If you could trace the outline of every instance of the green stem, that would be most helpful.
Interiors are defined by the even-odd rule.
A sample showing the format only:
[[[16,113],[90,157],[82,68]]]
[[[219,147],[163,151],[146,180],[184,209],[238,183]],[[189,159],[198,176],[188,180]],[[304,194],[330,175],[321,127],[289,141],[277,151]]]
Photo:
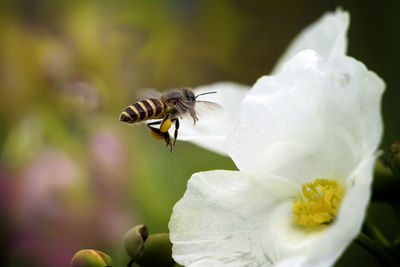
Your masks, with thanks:
[[[393,199],[389,204],[390,204],[395,214],[399,215],[400,213],[400,200],[398,197],[397,199]]]
[[[367,234],[373,239],[377,242],[378,242],[382,245],[387,249],[389,249],[391,248],[391,244],[390,243],[378,228],[374,225],[370,219],[366,218],[365,222],[364,223],[364,228]]]
[[[395,177],[390,169],[382,160],[378,160],[375,165],[374,170],[373,193],[372,199],[375,200],[385,201],[390,203],[394,199],[398,199],[398,193],[400,189],[400,179],[397,177]]]
[[[378,160],[375,165],[374,170],[374,178],[373,185],[372,200],[379,201],[383,201],[390,204],[396,215],[400,215],[400,198],[398,193],[400,190],[400,177],[396,177],[392,172],[390,168],[386,163],[381,160]]]
[[[399,266],[399,265],[384,246],[362,233],[360,233],[356,239],[355,242],[357,243],[373,254],[374,256],[384,263],[384,266]]]

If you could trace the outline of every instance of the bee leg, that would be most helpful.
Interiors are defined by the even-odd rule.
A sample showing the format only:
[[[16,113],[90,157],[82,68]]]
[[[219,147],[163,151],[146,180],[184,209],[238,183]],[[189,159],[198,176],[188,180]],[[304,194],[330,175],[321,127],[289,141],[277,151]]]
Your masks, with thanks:
[[[166,143],[166,146],[170,146],[171,148],[171,153],[172,151],[172,146],[173,148],[172,140],[170,136],[168,131],[164,132],[163,132],[159,129],[152,126],[153,125],[155,125],[162,124],[163,120],[159,120],[161,121],[157,121],[149,123],[146,125],[149,127],[151,135],[156,139],[158,140],[162,140],[164,139]]]
[[[172,122],[170,118],[170,114],[167,114],[163,119],[161,122],[160,128],[159,128],[161,132],[168,132],[168,131],[170,128],[172,124]]]
[[[148,128],[150,128],[150,132],[154,139],[155,138],[157,140],[161,140],[165,139],[164,134],[159,131],[159,129],[151,127]]]
[[[156,121],[148,123],[147,122],[147,126],[150,128],[155,128],[153,127],[149,127],[153,125],[157,125],[161,124],[162,120],[158,120],[160,121]]]
[[[170,151],[171,153],[175,144],[175,140],[172,140],[172,139],[169,134],[168,130],[171,128],[173,119],[171,121],[171,114],[167,114],[163,119],[162,121],[159,129],[161,133],[164,133],[165,135],[166,146],[170,146]]]
[[[156,139],[158,140],[162,140],[164,139],[166,143],[166,146],[170,146],[171,148],[171,153],[172,151],[173,143],[171,138],[168,132],[162,133],[159,129],[152,127],[149,126],[151,135]]]
[[[175,126],[174,137],[173,145],[174,147],[177,139],[179,127],[179,119],[177,118],[173,118],[175,119],[171,119],[173,120],[171,121],[175,123]]]
[[[158,121],[157,121],[149,123],[146,125],[149,127],[151,135],[156,139],[159,140],[165,139],[164,135],[163,134],[159,129],[152,126],[153,125],[157,125],[161,124],[162,120]]]
[[[166,143],[166,147],[170,146],[170,152],[174,151],[173,150],[174,145],[173,142],[172,138],[170,136],[168,131],[164,133],[162,131],[161,134],[163,134],[164,139]]]

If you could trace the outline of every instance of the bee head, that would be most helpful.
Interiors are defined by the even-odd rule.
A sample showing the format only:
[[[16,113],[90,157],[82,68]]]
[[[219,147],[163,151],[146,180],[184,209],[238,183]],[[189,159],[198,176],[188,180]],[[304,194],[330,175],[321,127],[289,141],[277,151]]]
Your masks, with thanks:
[[[194,101],[193,102],[197,99],[196,98],[194,94],[191,90],[187,89],[185,89],[184,92],[185,97],[190,101]]]

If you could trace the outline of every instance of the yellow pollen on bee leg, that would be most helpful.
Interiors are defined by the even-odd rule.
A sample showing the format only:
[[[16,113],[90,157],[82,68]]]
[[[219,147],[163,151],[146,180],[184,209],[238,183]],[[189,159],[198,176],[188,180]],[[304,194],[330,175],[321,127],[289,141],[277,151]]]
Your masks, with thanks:
[[[151,129],[150,128],[150,132],[154,139],[155,138],[157,140],[163,140],[164,138],[161,134],[157,133]]]
[[[302,185],[302,189],[299,193],[299,200],[293,199],[293,208],[294,218],[297,223],[304,226],[316,226],[329,223],[334,219],[337,214],[340,203],[343,197],[343,193],[336,180],[321,179],[317,179],[312,183],[306,183]]]
[[[168,131],[170,128],[172,124],[171,120],[170,119],[166,119],[162,124],[160,127],[160,131],[164,133]]]

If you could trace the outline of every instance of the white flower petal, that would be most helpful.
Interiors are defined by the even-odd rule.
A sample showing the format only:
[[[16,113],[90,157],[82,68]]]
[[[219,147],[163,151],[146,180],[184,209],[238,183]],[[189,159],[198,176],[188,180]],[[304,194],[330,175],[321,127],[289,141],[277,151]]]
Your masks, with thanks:
[[[213,171],[194,174],[188,184],[188,189],[182,199],[175,205],[169,226],[171,240],[173,244],[173,257],[178,263],[191,266],[329,266],[334,262],[359,232],[364,216],[370,195],[370,188],[372,180],[373,168],[376,156],[372,155],[364,160],[347,180],[346,194],[341,204],[338,215],[333,223],[315,228],[310,228],[299,226],[294,222],[292,210],[292,199],[296,198],[301,185],[281,178],[263,177],[254,178],[242,172],[232,171]]]
[[[373,168],[376,157],[372,155],[364,160],[354,174],[354,176],[348,177],[348,185],[346,193],[340,207],[339,212],[334,222],[326,226],[321,226],[318,228],[307,228],[296,225],[293,220],[287,220],[292,217],[292,201],[283,201],[280,206],[273,211],[270,215],[271,219],[264,224],[261,231],[263,235],[262,242],[264,252],[271,258],[273,262],[278,264],[282,261],[290,260],[297,261],[297,266],[328,266],[332,265],[350,243],[358,234],[361,228],[368,202],[371,194],[370,187],[372,182]],[[285,266],[283,263],[279,266]]]
[[[302,167],[297,168],[305,170],[303,174],[297,172],[297,177],[312,174],[320,170],[344,170],[337,176],[344,176],[356,166],[365,155],[369,155],[376,150],[382,134],[382,127],[380,111],[380,103],[384,85],[383,81],[375,74],[367,70],[363,64],[347,56],[337,56],[326,59],[319,58],[312,50],[301,52],[286,64],[280,73],[274,76],[266,76],[259,79],[244,99],[238,121],[238,125],[227,140],[228,153],[241,171],[253,172],[261,167],[269,173],[273,167],[272,173],[279,176],[289,177],[287,173],[279,172],[285,170],[296,169],[295,161],[282,161],[282,157],[277,158],[274,153],[286,153],[290,159],[294,157],[291,153],[304,154],[305,157],[317,159],[304,162],[301,158],[297,158]],[[286,150],[278,150],[271,146],[276,146],[283,142]],[[277,171],[276,159],[283,162]],[[321,173],[321,175],[335,175],[335,173]],[[298,153],[296,147],[305,148]],[[313,169],[313,173],[307,171]]]
[[[232,82],[221,82],[210,85],[198,87],[194,91],[196,95],[200,93],[216,91],[218,93],[201,96],[197,99],[200,100],[214,102],[222,106],[222,110],[210,110],[210,112],[200,113],[205,110],[200,110],[198,116],[199,120],[194,126],[192,120],[190,119],[181,120],[178,139],[185,141],[189,141],[210,150],[221,154],[226,155],[225,141],[228,134],[230,134],[233,129],[233,123],[236,119],[241,103],[250,87]]]
[[[311,49],[315,50],[318,54],[324,58],[336,55],[345,55],[347,48],[347,32],[350,20],[348,12],[343,11],[339,8],[334,12],[327,13],[318,20],[306,28],[297,36],[277,63],[273,73],[279,72],[285,63],[289,60],[296,54],[302,50]]]
[[[241,172],[231,171],[212,171],[194,174],[188,182],[188,188],[183,198],[175,205],[169,225],[171,242],[173,243],[173,257],[179,263],[185,265],[198,264],[192,266],[217,266],[221,264],[225,266],[257,266],[265,263],[266,259],[262,251],[259,233],[260,228],[268,214],[268,207],[273,206],[276,199],[285,198],[296,193],[298,186],[285,180],[273,179],[268,179],[268,186]]]
[[[347,43],[346,36],[349,20],[348,14],[339,10],[334,14],[328,14],[301,34],[278,66],[277,75],[259,79],[248,93],[243,92],[244,100],[238,100],[226,117],[219,117],[210,133],[219,128],[218,134],[202,134],[203,145],[208,140],[221,152],[227,151],[236,164],[240,171],[214,171],[194,174],[188,182],[188,188],[183,198],[175,205],[169,226],[174,258],[180,264],[195,266],[331,266],[360,230],[370,196],[376,150],[382,135],[382,121],[380,111],[380,103],[385,84],[379,77],[366,69],[362,63],[344,55]],[[337,179],[345,191],[338,214],[332,224],[315,227],[304,227],[295,223],[292,210],[293,200],[301,189],[301,184],[313,181],[317,178]],[[314,48],[317,52],[310,50],[300,52],[291,58],[295,53],[305,48]],[[242,103],[239,114],[234,113]],[[223,125],[222,118],[230,125]],[[204,126],[207,133],[209,126]]]

